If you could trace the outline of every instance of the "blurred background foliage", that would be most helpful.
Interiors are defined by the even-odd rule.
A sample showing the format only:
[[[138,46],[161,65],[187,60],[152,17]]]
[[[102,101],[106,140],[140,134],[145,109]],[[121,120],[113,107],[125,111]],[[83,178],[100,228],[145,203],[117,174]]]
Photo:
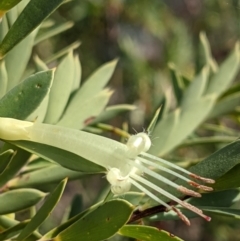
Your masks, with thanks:
[[[136,130],[143,127],[151,118],[161,102],[164,93],[169,87],[169,79],[168,63],[172,61],[180,72],[190,79],[203,65],[202,52],[199,42],[199,32],[205,31],[209,40],[214,57],[219,63],[226,57],[238,39],[240,31],[240,24],[239,20],[240,8],[238,0],[214,0],[210,1],[196,0],[168,0],[162,1],[154,0],[150,2],[146,0],[137,1],[111,0],[93,0],[89,1],[73,1],[61,7],[55,15],[55,19],[60,22],[66,19],[74,22],[74,27],[56,37],[41,43],[38,48],[39,55],[44,59],[53,52],[79,39],[82,44],[79,51],[83,69],[83,79],[104,62],[111,60],[117,57],[120,61],[111,83],[112,88],[116,90],[111,102],[134,103],[139,105],[143,112],[138,114],[138,121],[133,119]]]
[[[239,39],[240,31],[240,0],[234,0],[137,0],[89,0],[81,1],[75,0],[61,6],[58,11],[50,18],[61,24],[66,21],[72,21],[74,25],[70,29],[52,38],[40,42],[35,48],[35,52],[44,60],[56,52],[78,40],[83,44],[74,51],[79,52],[83,71],[83,80],[98,67],[104,63],[118,57],[119,63],[110,83],[110,87],[115,91],[109,104],[132,103],[139,107],[136,111],[122,115],[110,121],[111,125],[121,127],[126,120],[129,124],[129,131],[134,133],[134,129],[140,131],[148,125],[156,110],[161,104],[166,94],[171,97],[171,107],[175,108],[176,102],[173,96],[169,63],[173,63],[181,74],[190,80],[204,66],[203,51],[200,44],[199,35],[201,31],[205,32],[210,43],[213,56],[219,64],[225,59]],[[192,220],[192,225],[188,228],[180,221],[156,222],[155,224],[158,228],[167,230],[188,241],[229,241],[238,241],[240,236],[240,224],[239,220],[211,215],[213,219],[209,224],[200,219]],[[82,209],[94,203],[99,194],[88,190],[100,189],[103,185],[98,181],[102,178],[95,176],[78,181],[70,183],[63,198],[54,214],[42,228],[49,229],[63,219],[61,210],[69,204],[76,191],[80,194],[77,207]],[[168,154],[168,160],[174,160],[183,165],[197,162],[223,146],[223,141],[177,148],[174,152]],[[236,108],[232,113],[207,122],[208,126],[203,127],[198,130],[199,136],[213,136],[217,133],[214,129],[214,124],[222,125],[223,129],[222,135],[238,136],[240,116],[239,117],[240,108]],[[235,85],[239,84],[239,75],[236,79]],[[236,208],[240,208],[240,204],[236,204]]]

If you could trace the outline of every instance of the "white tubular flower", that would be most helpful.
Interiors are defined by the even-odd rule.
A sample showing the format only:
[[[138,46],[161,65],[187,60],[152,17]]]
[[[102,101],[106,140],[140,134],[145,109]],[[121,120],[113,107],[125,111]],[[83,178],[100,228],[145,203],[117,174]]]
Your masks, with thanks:
[[[149,137],[146,133],[139,133],[130,137],[126,144],[123,144],[107,138],[82,131],[53,125],[20,121],[15,119],[5,118],[0,118],[0,138],[6,140],[14,141],[15,140],[23,140],[35,142],[52,146],[66,150],[80,156],[106,168],[107,172],[106,178],[111,185],[111,190],[114,194],[119,195],[123,194],[129,191],[132,185],[133,185],[152,199],[158,203],[164,206],[169,210],[173,210],[187,225],[191,225],[187,217],[183,215],[179,209],[163,201],[159,196],[164,196],[169,199],[204,218],[206,220],[210,222],[211,218],[207,216],[199,209],[186,202],[183,201],[158,185],[161,182],[187,196],[201,197],[200,193],[186,187],[179,185],[153,170],[158,170],[169,174],[174,178],[178,178],[186,182],[187,186],[192,186],[193,188],[205,191],[212,191],[212,188],[198,183],[193,179],[208,183],[214,183],[214,180],[198,176],[172,163],[147,153],[151,145],[151,141]],[[150,177],[151,181],[146,178]]]

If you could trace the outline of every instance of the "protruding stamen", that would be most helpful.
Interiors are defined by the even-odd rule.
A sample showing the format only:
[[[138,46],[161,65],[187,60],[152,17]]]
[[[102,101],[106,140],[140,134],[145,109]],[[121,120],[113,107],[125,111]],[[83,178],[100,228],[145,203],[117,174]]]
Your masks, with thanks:
[[[192,190],[185,188],[173,182],[157,173],[149,169],[142,165],[135,162],[130,163],[135,167],[149,175],[157,179],[158,180],[163,182],[175,188],[182,193],[195,197],[201,197],[201,194],[197,193]]]
[[[204,191],[212,191],[213,189],[213,188],[202,185],[195,182],[176,172],[172,170],[157,164],[151,161],[144,159],[140,157],[138,157],[138,160],[148,165],[156,168],[170,174],[183,180],[190,184],[190,185],[199,189],[202,189]]]
[[[130,163],[132,164],[132,166],[137,168],[143,172],[157,179],[158,180],[163,182],[177,189],[179,185],[178,185],[175,183],[166,178],[155,172],[151,170],[140,164],[139,164],[135,161]]]
[[[182,201],[181,205],[190,210],[194,212],[205,219],[207,221],[211,221],[211,217],[208,216],[202,213],[204,212],[198,208],[194,206],[189,203],[187,203]]]
[[[157,202],[164,206],[168,209],[171,209],[172,207],[160,199],[152,193],[137,182],[131,178],[129,178],[130,182],[136,187],[143,192],[148,196]]]
[[[161,163],[162,164],[164,164],[173,168],[187,174],[191,177],[195,179],[200,180],[204,182],[212,184],[216,182],[213,179],[201,177],[201,176],[194,174],[183,168],[182,168],[179,166],[165,160],[160,158],[147,153],[141,153],[140,155],[144,157],[146,157],[155,161],[157,161]]]
[[[154,190],[155,190],[161,194],[174,201],[184,207],[188,209],[202,217],[208,221],[210,220],[210,217],[207,216],[203,214],[203,212],[199,209],[197,207],[193,206],[192,205],[181,200],[170,193],[169,193],[163,189],[154,184],[147,180],[135,174],[131,176],[131,177],[149,187]]]
[[[213,179],[201,177],[201,176],[191,173],[190,172],[189,176],[195,179],[200,180],[206,183],[212,184],[216,183],[215,182]]]
[[[201,194],[194,191],[186,188],[182,186],[179,186],[178,189],[180,192],[186,195],[188,195],[194,197],[201,197]]]
[[[177,214],[182,221],[187,225],[190,226],[190,224],[191,224],[189,220],[180,210],[173,206],[172,205],[172,209],[176,214],[177,212]]]
[[[157,161],[161,163],[162,164],[164,164],[173,168],[182,172],[190,175],[192,173],[187,170],[175,164],[170,162],[158,157],[152,155],[147,153],[141,153],[140,155],[144,157],[146,157],[155,161]]]
[[[153,167],[154,167],[167,173],[172,174],[172,175],[177,177],[187,182],[191,181],[191,180],[180,174],[172,170],[158,164],[156,164],[156,163],[149,160],[143,159],[145,158],[138,157],[138,160],[142,161],[141,162]]]
[[[213,191],[213,188],[211,187],[205,186],[192,181],[189,181],[191,182],[187,182],[192,186],[195,187],[204,191]]]

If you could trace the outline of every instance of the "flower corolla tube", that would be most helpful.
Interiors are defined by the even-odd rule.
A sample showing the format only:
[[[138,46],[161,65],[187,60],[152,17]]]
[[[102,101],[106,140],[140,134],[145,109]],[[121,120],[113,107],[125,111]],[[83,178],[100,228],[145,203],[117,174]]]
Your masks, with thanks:
[[[130,190],[132,185],[158,203],[166,207],[167,210],[173,210],[186,224],[190,225],[188,218],[178,209],[174,206],[162,200],[159,196],[163,196],[168,199],[197,214],[209,222],[211,218],[207,216],[198,208],[180,199],[158,185],[159,182],[163,183],[186,196],[201,197],[201,194],[193,189],[205,191],[212,191],[212,188],[204,185],[202,183],[213,184],[214,180],[196,175],[172,163],[155,156],[147,153],[151,145],[151,141],[149,137],[146,133],[139,133],[130,137],[125,145],[121,143],[107,138],[86,132],[54,125],[24,121],[8,118],[0,118],[0,139],[11,141],[23,140],[35,142],[60,148],[78,155],[107,169],[106,177],[111,186],[111,190],[113,194],[120,195],[124,194]],[[178,184],[170,179],[177,178],[185,182],[187,187]],[[158,171],[168,174],[169,178],[157,172]]]

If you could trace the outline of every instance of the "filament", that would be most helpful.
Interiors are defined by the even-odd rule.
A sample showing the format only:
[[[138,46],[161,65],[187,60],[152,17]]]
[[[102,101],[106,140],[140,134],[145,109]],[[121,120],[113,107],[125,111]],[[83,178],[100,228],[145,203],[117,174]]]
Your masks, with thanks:
[[[202,196],[198,193],[183,187],[173,182],[157,173],[135,162],[132,162],[131,164],[139,169],[144,172],[157,179],[158,180],[163,182],[175,188],[182,193],[192,196],[197,197],[199,197]]]
[[[143,158],[139,157],[138,160],[141,161],[141,162],[154,167],[167,173],[172,174],[172,175],[177,177],[185,181],[192,186],[199,189],[206,191],[211,191],[214,190],[210,187],[206,187],[208,186],[201,185],[195,182],[176,172],[172,171],[172,170],[160,165],[156,164],[156,163],[149,160],[147,160]]]
[[[204,182],[212,184],[216,182],[215,181],[209,178],[205,178],[198,175],[194,174],[183,168],[179,167],[179,166],[167,161],[163,159],[152,155],[144,152],[143,152],[139,155],[145,157],[147,157],[148,158],[156,161],[162,163],[171,167],[187,174],[191,177],[195,179],[200,180]]]
[[[205,220],[210,221],[210,218],[208,216],[204,215],[202,211],[196,207],[192,206],[192,205],[181,200],[156,185],[141,177],[135,174],[134,173],[131,177],[135,179],[135,180],[140,182],[144,184],[154,190],[158,191],[158,192],[166,197],[167,197],[172,200],[184,207],[188,209],[197,214],[205,219]]]
[[[135,179],[135,176],[131,176],[133,177],[132,179],[131,177],[129,178],[131,183],[136,187],[147,195],[154,200],[164,206],[169,209],[171,209],[171,206],[166,203],[160,199],[152,193],[137,182],[133,179],[134,177]]]

